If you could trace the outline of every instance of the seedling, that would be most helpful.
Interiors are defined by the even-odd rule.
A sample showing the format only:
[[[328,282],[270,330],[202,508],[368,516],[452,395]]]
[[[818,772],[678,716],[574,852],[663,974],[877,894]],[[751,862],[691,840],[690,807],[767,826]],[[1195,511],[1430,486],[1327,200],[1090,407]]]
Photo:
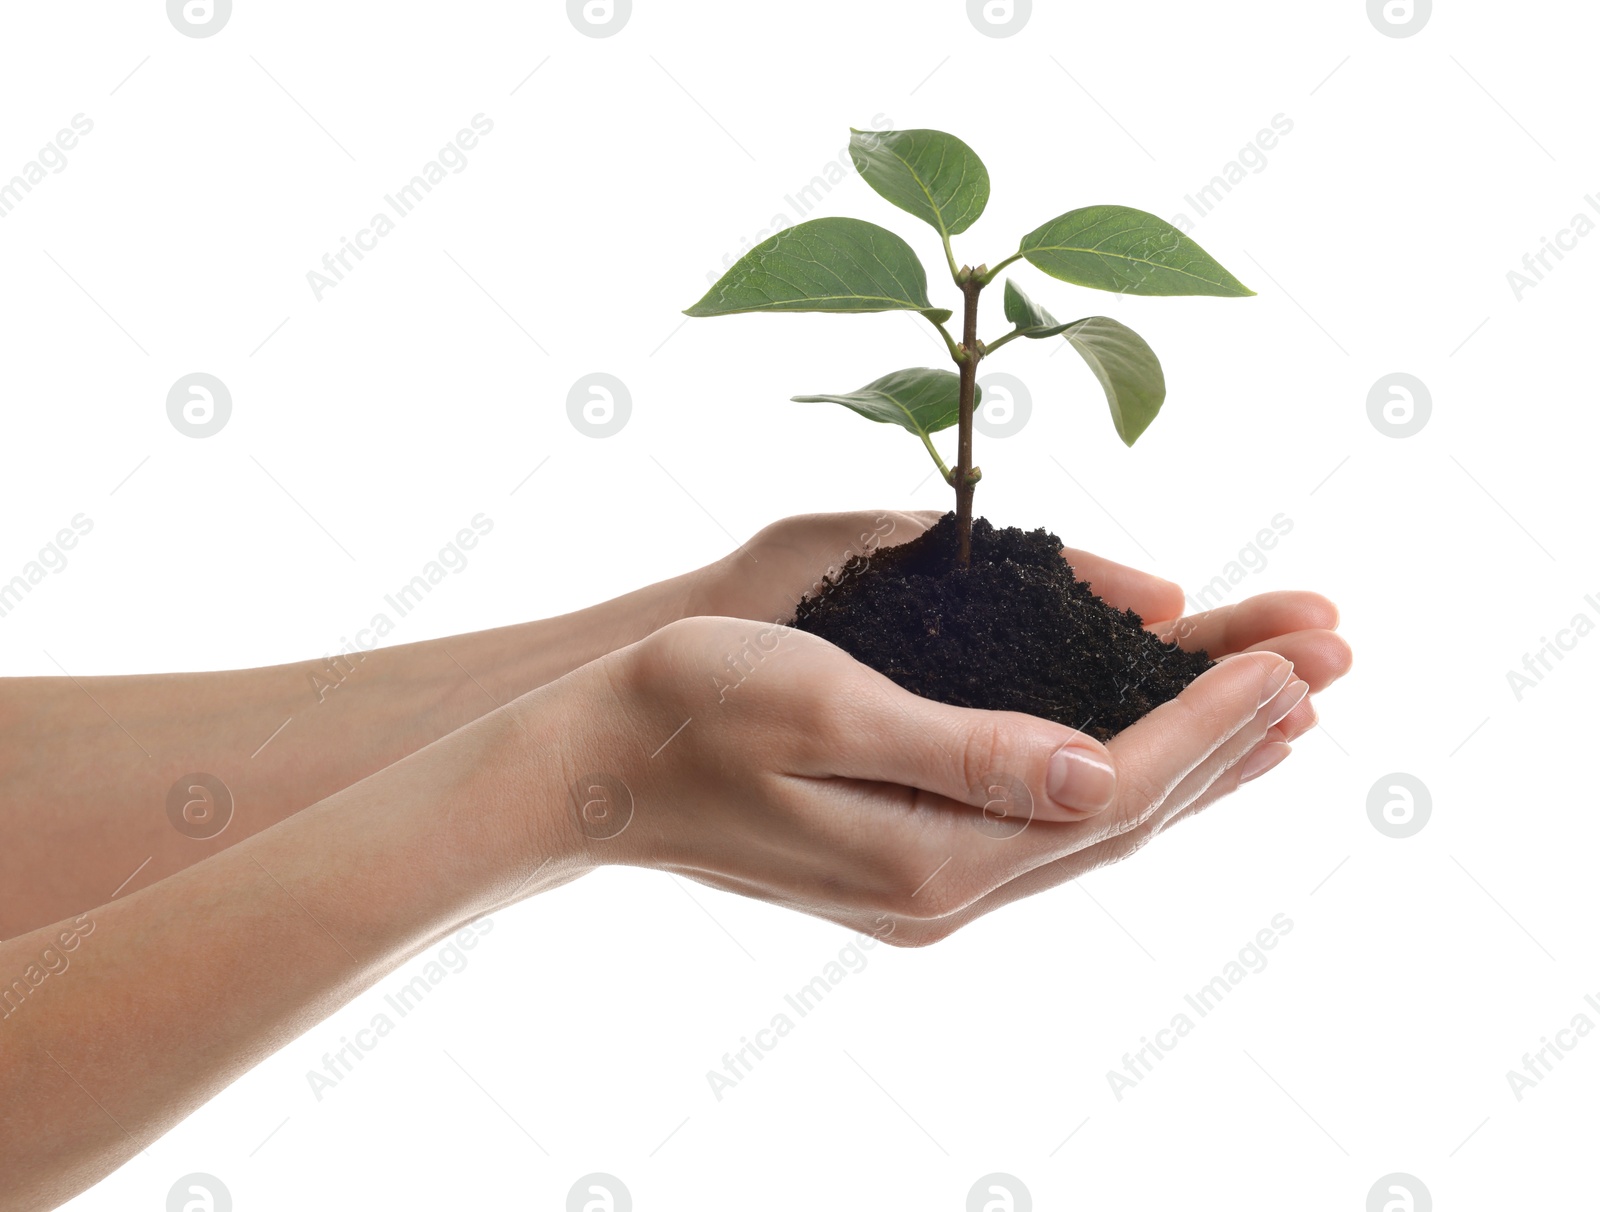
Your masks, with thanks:
[[[1123,206],[1095,205],[1066,212],[1023,236],[1016,251],[994,265],[957,265],[950,238],[967,230],[983,213],[991,191],[987,169],[969,146],[953,135],[933,130],[870,132],[851,130],[850,153],[856,169],[877,194],[938,230],[953,283],[963,298],[960,341],[946,327],[954,312],[934,306],[927,293],[927,272],[901,236],[870,222],[842,217],[811,220],[785,229],[746,253],[686,314],[697,317],[764,311],[858,313],[904,310],[917,312],[936,328],[958,370],[915,368],[894,371],[851,393],[795,396],[797,402],[836,402],[873,421],[895,424],[918,436],[957,498],[958,564],[970,560],[973,494],[982,473],[972,459],[972,420],[981,395],[976,383],[978,363],[1018,337],[1036,340],[1062,336],[1082,356],[1103,387],[1116,431],[1130,447],[1157,416],[1167,394],[1163,372],[1154,351],[1137,333],[1112,318],[1097,315],[1061,324],[1008,277],[1004,286],[1004,315],[1013,328],[988,342],[978,338],[979,296],[1004,268],[1021,259],[1056,279],[1095,289],[1137,295],[1254,295],[1183,232],[1153,214]],[[930,437],[954,424],[958,430],[956,464],[948,467]]]

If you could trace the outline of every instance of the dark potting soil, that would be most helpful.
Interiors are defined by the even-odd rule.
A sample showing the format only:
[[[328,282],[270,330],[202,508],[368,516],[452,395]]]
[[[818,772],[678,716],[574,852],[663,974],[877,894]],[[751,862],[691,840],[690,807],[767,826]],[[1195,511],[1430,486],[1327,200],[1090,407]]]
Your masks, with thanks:
[[[828,640],[911,692],[933,700],[966,707],[1029,713],[1084,731],[1103,742],[1179,692],[1213,664],[1205,652],[1186,652],[1146,631],[1134,610],[1117,610],[1092,593],[1061,555],[1061,540],[1044,530],[996,529],[984,518],[974,519],[969,567],[956,568],[956,516],[949,512],[933,527],[912,541],[854,559],[798,605],[793,627]]]

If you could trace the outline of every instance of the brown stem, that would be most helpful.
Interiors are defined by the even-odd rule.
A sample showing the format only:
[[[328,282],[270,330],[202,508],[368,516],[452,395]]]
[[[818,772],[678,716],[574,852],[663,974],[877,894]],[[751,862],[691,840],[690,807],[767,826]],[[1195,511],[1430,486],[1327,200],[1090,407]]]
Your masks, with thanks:
[[[978,300],[983,284],[979,274],[973,272],[962,285],[964,305],[962,349],[965,356],[959,364],[959,381],[958,460],[952,474],[952,485],[956,491],[957,506],[958,566],[964,567],[970,564],[973,497],[976,483],[972,461],[972,432],[975,407],[977,365],[981,357],[977,334]]]

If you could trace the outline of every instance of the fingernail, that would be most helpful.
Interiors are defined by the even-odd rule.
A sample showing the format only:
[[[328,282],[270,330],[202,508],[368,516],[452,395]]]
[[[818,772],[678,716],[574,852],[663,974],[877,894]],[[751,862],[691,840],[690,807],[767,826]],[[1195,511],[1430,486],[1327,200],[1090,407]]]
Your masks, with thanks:
[[[1115,769],[1095,753],[1068,745],[1055,750],[1049,761],[1046,788],[1049,798],[1059,807],[1087,814],[1099,813],[1109,807],[1114,797],[1116,786]]]
[[[1309,690],[1308,683],[1295,678],[1264,705],[1266,713],[1264,719],[1268,727],[1274,726],[1283,720],[1305,697]]]
[[[1258,703],[1258,710],[1272,700],[1285,686],[1293,675],[1293,663],[1284,658],[1280,665],[1270,674],[1266,677]]]
[[[1256,747],[1241,763],[1239,781],[1241,785],[1261,776],[1283,761],[1291,751],[1291,746],[1284,742],[1269,742]]]

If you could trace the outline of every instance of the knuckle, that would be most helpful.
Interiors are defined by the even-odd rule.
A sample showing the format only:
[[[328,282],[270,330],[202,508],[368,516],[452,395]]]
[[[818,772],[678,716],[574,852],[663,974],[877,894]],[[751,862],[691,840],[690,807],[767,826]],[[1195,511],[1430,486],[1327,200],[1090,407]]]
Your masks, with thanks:
[[[892,898],[895,902],[891,910],[899,917],[928,926],[933,923],[949,923],[952,930],[959,916],[988,890],[977,880],[957,869],[957,864],[946,858],[925,858],[914,867],[908,863],[900,874],[899,893]]]
[[[647,692],[655,692],[678,683],[686,666],[694,663],[698,654],[706,648],[707,622],[697,617],[671,621],[632,647],[628,670],[635,684]]]
[[[1000,764],[1000,756],[1004,751],[999,722],[991,718],[969,725],[964,731],[957,751],[953,756],[956,768],[953,772],[966,789],[969,802],[972,796],[983,789]]]
[[[902,919],[901,928],[889,935],[883,936],[882,941],[901,949],[921,949],[942,941],[954,934],[961,924],[958,918],[946,918],[939,920],[920,920]]]
[[[1140,834],[1131,834],[1118,839],[1115,843],[1097,848],[1090,871],[1099,870],[1121,863],[1136,853],[1148,843],[1148,838]]]
[[[1198,816],[1207,809],[1212,801],[1203,799],[1185,807],[1182,811],[1174,814],[1162,823],[1157,832],[1164,832],[1176,826],[1182,822]]]
[[[941,940],[946,935],[923,923],[909,923],[907,928],[883,939],[888,945],[900,949],[921,949]]]
[[[1091,864],[1083,875],[1124,861],[1148,845],[1157,831],[1151,824],[1141,828],[1125,830],[1118,836],[1093,848]]]
[[[1117,806],[1118,820],[1112,831],[1114,837],[1138,827],[1154,812],[1171,792],[1167,780],[1146,769],[1136,767],[1132,769],[1119,768]]]
[[[873,731],[871,721],[864,719],[853,709],[848,689],[834,676],[812,676],[786,681],[780,688],[768,683],[775,697],[766,701],[770,710],[781,717],[787,733],[802,753],[823,764],[837,760],[841,753],[848,752],[866,731]],[[794,633],[797,638],[813,638]]]
[[[901,907],[901,915],[925,923],[933,922],[946,916],[956,908],[950,896],[943,888],[933,885],[912,893],[904,897]]]
[[[1255,714],[1263,681],[1282,659],[1264,653],[1227,658],[1219,668],[1208,671],[1213,675],[1220,675],[1215,685],[1208,683],[1205,693],[1185,691],[1172,701],[1175,717],[1172,726],[1199,740],[1203,738],[1209,749],[1214,749],[1249,723]]]
[[[904,862],[897,864],[890,886],[896,889],[888,898],[887,910],[902,919],[922,923],[934,921],[947,916],[962,906],[953,882],[946,878],[947,873],[936,871],[936,864],[924,862]]]
[[[1109,830],[1107,839],[1114,839],[1123,837],[1143,825],[1148,810],[1142,809],[1136,812],[1128,812],[1120,814]]]
[[[1171,703],[1171,714],[1177,717],[1169,722],[1173,730],[1191,734],[1211,736],[1222,722],[1217,718],[1218,713],[1211,696],[1180,693]]]
[[[1124,837],[1119,859],[1125,859],[1136,854],[1150,844],[1156,835],[1156,829],[1141,829],[1130,833]]]

